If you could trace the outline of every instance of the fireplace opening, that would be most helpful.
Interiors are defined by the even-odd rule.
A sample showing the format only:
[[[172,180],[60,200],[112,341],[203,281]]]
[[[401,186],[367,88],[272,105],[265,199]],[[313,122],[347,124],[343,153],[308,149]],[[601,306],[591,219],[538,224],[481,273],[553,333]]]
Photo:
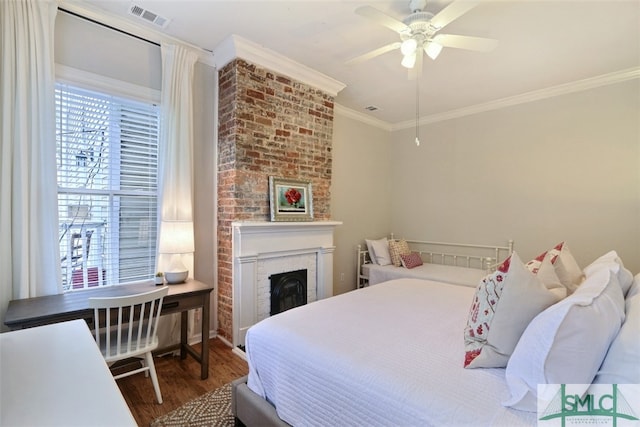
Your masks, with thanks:
[[[272,316],[298,306],[307,304],[307,269],[293,271],[275,274],[269,276],[271,288],[271,308],[270,315]]]

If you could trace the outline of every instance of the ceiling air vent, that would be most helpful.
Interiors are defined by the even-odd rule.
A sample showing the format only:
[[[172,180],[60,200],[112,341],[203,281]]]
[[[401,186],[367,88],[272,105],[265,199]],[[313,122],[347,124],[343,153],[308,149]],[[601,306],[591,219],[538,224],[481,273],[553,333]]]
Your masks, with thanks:
[[[161,27],[164,28],[169,24],[170,20],[154,13],[148,10],[134,4],[129,9],[129,14],[130,14],[148,22]]]

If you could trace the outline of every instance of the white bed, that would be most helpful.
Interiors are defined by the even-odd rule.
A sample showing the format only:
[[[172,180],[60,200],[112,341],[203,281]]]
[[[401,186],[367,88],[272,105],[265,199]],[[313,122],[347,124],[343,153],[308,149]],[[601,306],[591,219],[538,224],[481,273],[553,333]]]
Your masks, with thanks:
[[[278,416],[291,425],[404,425],[497,425],[514,426],[535,424],[535,414],[505,408],[499,403],[509,397],[503,369],[463,369],[464,345],[461,337],[474,292],[473,288],[415,279],[399,279],[316,302],[273,316],[252,327],[247,333],[247,355],[250,369],[248,383],[250,389],[276,407]]]
[[[251,327],[246,336],[249,376],[234,383],[232,409],[235,416],[246,425],[297,426],[531,426],[537,424],[536,388],[538,384],[640,384],[640,342],[640,273],[633,277],[613,250],[581,270],[564,242],[524,265],[515,252],[475,288],[413,278],[396,279],[298,307],[268,318]],[[491,330],[484,349],[478,351],[467,341],[469,326],[479,323]],[[479,300],[494,304],[500,301],[492,318],[482,318]],[[570,296],[556,294],[555,280],[561,280],[562,286],[576,285]],[[487,286],[499,282],[505,286],[498,294]],[[558,296],[538,307],[542,294]],[[483,292],[491,289],[491,298],[483,298]],[[635,392],[640,397],[640,385]]]

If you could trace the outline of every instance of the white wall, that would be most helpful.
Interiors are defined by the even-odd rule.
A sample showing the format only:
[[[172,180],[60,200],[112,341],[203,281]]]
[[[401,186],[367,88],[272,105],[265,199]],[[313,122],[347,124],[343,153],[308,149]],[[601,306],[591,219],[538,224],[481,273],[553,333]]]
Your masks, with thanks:
[[[334,241],[336,248],[334,255],[334,295],[355,289],[356,283],[356,246],[366,238],[373,237],[377,238],[387,236],[391,221],[390,195],[391,189],[390,177],[391,167],[389,160],[389,132],[347,117],[338,110],[334,116],[333,147],[333,167],[331,191],[331,203],[332,219],[343,222],[343,226],[338,226],[334,233]]]
[[[515,240],[515,247],[523,259],[528,259],[566,239],[580,266],[584,266],[608,250],[616,249],[631,272],[640,273],[640,82],[636,80],[626,82],[423,126],[420,130],[422,144],[417,148],[413,142],[415,129],[397,131],[392,134],[392,156],[391,229],[396,235],[417,239],[502,244],[511,238]]]

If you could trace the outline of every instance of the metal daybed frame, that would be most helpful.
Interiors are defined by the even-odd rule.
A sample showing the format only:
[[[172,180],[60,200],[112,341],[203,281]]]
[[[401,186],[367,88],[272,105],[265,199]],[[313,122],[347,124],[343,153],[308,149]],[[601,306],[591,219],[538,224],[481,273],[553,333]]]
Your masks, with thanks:
[[[413,240],[405,239],[412,251],[419,253],[425,263],[483,269],[489,271],[494,270],[498,264],[513,252],[514,240],[508,240],[507,246],[498,246],[443,242]],[[368,285],[369,278],[363,270],[363,266],[372,263],[368,250],[362,248],[362,245],[358,245],[357,250],[356,281],[358,289]],[[392,232],[389,240],[395,240]],[[463,252],[474,252],[472,254]],[[428,277],[424,278],[433,279]]]

